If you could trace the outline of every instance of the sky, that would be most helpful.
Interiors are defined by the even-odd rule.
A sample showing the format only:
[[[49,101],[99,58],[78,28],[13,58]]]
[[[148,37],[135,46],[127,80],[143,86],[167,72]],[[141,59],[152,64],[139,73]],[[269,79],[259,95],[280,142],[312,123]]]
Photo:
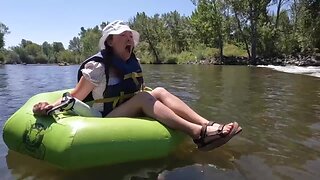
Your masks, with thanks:
[[[40,45],[46,41],[50,43],[57,42],[62,42],[65,48],[68,48],[69,42],[73,37],[78,36],[81,27],[88,28],[92,28],[95,26],[107,21],[122,20],[126,21],[135,16],[137,12],[145,12],[149,17],[157,13],[161,14],[176,10],[182,15],[189,16],[191,15],[195,8],[195,7],[190,0],[91,0],[87,1],[83,0],[27,0],[2,0],[0,3],[0,22],[6,25],[9,29],[10,33],[5,36],[5,46],[6,48],[19,45],[22,39],[29,40]]]

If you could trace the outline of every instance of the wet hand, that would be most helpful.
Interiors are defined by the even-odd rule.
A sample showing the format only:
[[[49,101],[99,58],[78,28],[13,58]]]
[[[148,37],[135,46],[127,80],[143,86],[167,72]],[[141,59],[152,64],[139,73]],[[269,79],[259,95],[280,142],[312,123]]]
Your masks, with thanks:
[[[48,110],[49,110],[53,108],[53,105],[48,104],[50,103],[44,102],[40,102],[38,103],[33,106],[33,113],[36,115],[46,115]]]

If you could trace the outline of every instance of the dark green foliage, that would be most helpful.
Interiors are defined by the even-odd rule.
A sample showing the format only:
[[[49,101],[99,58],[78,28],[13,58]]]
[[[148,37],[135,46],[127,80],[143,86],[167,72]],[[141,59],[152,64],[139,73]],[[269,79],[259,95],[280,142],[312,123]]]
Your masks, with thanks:
[[[139,12],[129,20],[129,25],[140,33],[140,45],[134,50],[142,63],[185,63],[194,61],[218,59],[223,60],[224,57],[248,57],[251,64],[256,64],[256,57],[278,57],[289,55],[319,53],[320,49],[320,0],[314,0],[245,0],[241,1],[235,0],[190,0],[195,5],[195,9],[190,17],[185,16],[176,11],[149,16],[144,12]],[[36,44],[29,40],[22,39],[19,46],[4,49],[6,35],[10,33],[9,28],[0,22],[0,63],[80,63],[88,57],[99,51],[98,42],[101,35],[101,30],[110,22],[105,22],[88,29],[81,27],[78,36],[71,39],[69,44],[67,51],[61,42],[54,42],[50,45],[47,41],[40,45]]]

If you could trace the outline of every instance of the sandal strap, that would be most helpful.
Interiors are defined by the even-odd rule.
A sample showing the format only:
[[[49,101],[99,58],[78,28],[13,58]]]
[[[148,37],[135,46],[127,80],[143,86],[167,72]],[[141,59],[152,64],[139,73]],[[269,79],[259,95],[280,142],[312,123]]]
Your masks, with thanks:
[[[218,130],[218,133],[222,132],[225,125],[226,124],[221,124],[218,128],[217,132]]]
[[[195,144],[197,144],[200,148],[207,145],[208,143],[205,142],[205,138],[208,137],[207,132],[207,125],[208,127],[210,122],[212,122],[212,124],[216,123],[211,121],[207,124],[203,125],[201,129],[200,136],[200,138],[199,139],[195,139],[193,140]],[[223,135],[223,130],[226,124],[221,124],[216,131],[215,131],[210,135],[208,136],[220,136],[222,138],[228,135],[230,133],[224,134]]]
[[[219,129],[217,130],[215,135],[218,135],[222,137],[226,136],[228,134],[223,134],[223,132],[224,126],[227,124],[219,124],[221,125],[217,128]],[[213,121],[209,121],[207,125],[208,126],[214,126],[212,125],[217,124],[217,122]]]
[[[205,144],[204,140],[206,136],[207,131],[207,127],[208,125],[206,124],[202,126],[200,134],[200,138],[199,139],[195,139],[193,140],[194,142],[195,143],[200,147],[204,146]]]
[[[229,141],[229,140],[240,132],[241,132],[242,128],[239,126],[237,122],[234,122],[233,126],[229,133],[225,134],[222,133],[225,126],[223,124],[219,126],[217,130],[213,132],[206,135],[201,144],[196,144],[198,145],[198,149],[201,150],[207,151],[221,146]]]
[[[202,139],[206,137],[207,129],[207,125],[203,125],[201,129],[200,135],[200,139],[201,137]]]
[[[209,121],[207,125],[207,126],[211,126],[215,124],[217,122],[213,121]]]
[[[223,133],[223,130],[226,124],[221,124],[218,128],[216,136],[217,135],[218,135],[222,137],[226,137],[224,136],[228,135],[228,133],[226,134]]]

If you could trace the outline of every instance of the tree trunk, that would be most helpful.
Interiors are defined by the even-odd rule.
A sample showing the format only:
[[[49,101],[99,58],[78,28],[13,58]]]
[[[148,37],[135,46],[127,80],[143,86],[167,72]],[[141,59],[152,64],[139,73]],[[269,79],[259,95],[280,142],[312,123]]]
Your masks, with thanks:
[[[250,5],[250,9],[251,9],[249,20],[250,19],[251,36],[251,63],[252,65],[256,65],[257,64],[256,59],[256,52],[257,36],[257,16],[256,18],[257,12],[255,11],[257,11],[256,7],[253,7],[253,5]]]
[[[276,20],[275,24],[273,37],[276,38],[277,36],[278,31],[279,17],[281,8],[283,1],[284,0],[278,0],[277,11]]]
[[[223,62],[223,45],[222,34],[220,30],[219,35],[219,42],[220,56],[220,61]]]
[[[158,64],[162,63],[161,62],[159,58],[158,53],[150,38],[148,34],[146,34],[146,38],[153,53],[156,59],[155,63]]]
[[[237,21],[238,28],[241,34],[241,36],[245,44],[247,53],[248,55],[249,60],[251,59],[251,55],[248,43],[245,37],[241,27],[241,23],[239,17],[238,18],[238,14],[235,9],[235,17]]]
[[[294,29],[293,27],[294,31],[293,32],[295,33],[297,28],[298,14],[297,16],[298,13],[297,2],[298,4],[297,0],[294,0],[293,7],[295,12],[294,17]]]
[[[283,1],[282,0],[278,0],[277,11],[276,19],[275,26],[275,30],[277,31],[279,21],[279,17],[282,4]]]

